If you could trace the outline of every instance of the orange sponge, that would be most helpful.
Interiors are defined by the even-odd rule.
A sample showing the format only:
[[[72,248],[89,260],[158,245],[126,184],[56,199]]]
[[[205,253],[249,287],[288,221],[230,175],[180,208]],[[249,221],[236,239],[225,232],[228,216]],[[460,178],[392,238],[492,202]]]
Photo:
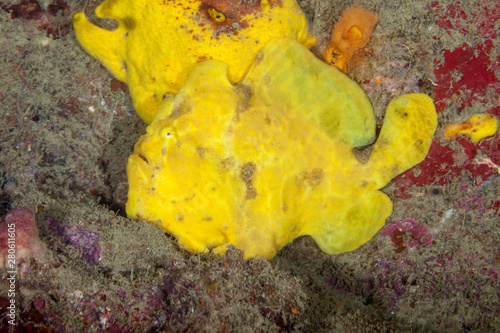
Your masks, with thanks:
[[[325,62],[336,67],[345,72],[347,68],[347,64],[356,50],[365,46],[369,41],[378,20],[378,14],[365,9],[361,8],[355,6],[347,9],[342,13],[341,17],[335,25],[331,35],[331,39],[327,49],[324,54]]]

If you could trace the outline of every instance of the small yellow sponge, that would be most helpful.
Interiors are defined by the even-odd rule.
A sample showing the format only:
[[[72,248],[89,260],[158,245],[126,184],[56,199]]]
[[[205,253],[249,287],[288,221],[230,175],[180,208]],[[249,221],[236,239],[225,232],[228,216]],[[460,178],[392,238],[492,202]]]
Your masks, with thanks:
[[[498,121],[495,116],[490,114],[485,113],[483,114],[476,114],[470,117],[469,119],[462,123],[456,123],[448,124],[445,129],[444,134],[446,138],[451,139],[460,134],[464,134],[469,135],[472,140],[477,142],[486,137],[494,135],[498,129]]]
[[[111,71],[116,78],[128,84],[136,111],[148,124],[152,121],[161,103],[168,94],[175,94],[185,82],[188,75],[196,64],[206,59],[216,59],[228,64],[228,76],[231,83],[241,81],[254,59],[255,54],[273,37],[287,37],[296,39],[309,48],[315,43],[315,39],[309,36],[307,22],[295,0],[181,0],[177,1],[151,0],[107,0],[95,8],[102,0],[88,0],[93,6],[87,5],[84,12],[76,14],[73,21],[77,39],[86,51],[99,60]],[[103,23],[117,23],[117,27],[112,25]],[[96,25],[92,24],[87,18],[88,16]]]
[[[284,246],[300,235],[310,235],[325,252],[332,254],[353,250],[365,243],[381,228],[392,211],[392,204],[388,196],[378,190],[391,179],[424,159],[430,146],[437,124],[437,117],[432,99],[422,94],[400,96],[390,103],[380,135],[367,162],[360,163],[353,152],[354,147],[374,141],[375,126],[372,110],[363,91],[340,71],[321,62],[296,40],[282,38],[271,40],[258,54],[246,77],[237,85],[230,83],[226,64],[210,59],[196,66],[176,96],[166,100],[145,134],[141,137],[128,161],[129,194],[126,209],[129,216],[154,222],[178,238],[180,246],[190,251],[199,252],[212,248],[221,254],[230,243],[243,251],[246,258],[260,256],[270,259]]]

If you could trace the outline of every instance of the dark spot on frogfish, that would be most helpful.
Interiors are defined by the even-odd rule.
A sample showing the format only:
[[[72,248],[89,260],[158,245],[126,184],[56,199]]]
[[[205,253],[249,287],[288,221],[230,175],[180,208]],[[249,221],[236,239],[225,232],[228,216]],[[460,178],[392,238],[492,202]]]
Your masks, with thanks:
[[[256,169],[256,165],[251,162],[249,162],[244,164],[241,168],[240,177],[242,179],[246,186],[246,194],[245,199],[250,200],[248,199],[253,199],[256,197],[257,193],[254,187],[253,182],[253,177]]]

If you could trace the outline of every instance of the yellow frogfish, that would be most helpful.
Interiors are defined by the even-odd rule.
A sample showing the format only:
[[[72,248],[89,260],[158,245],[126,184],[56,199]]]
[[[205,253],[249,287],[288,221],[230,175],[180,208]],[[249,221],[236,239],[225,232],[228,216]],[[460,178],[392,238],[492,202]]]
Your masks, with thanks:
[[[148,123],[152,121],[161,103],[168,95],[177,93],[196,64],[206,59],[220,60],[228,65],[228,75],[230,82],[235,83],[241,80],[254,60],[255,54],[271,39],[277,37],[287,37],[296,39],[308,47],[312,46],[316,39],[309,36],[307,22],[295,0],[105,0],[88,0],[84,10],[74,16],[73,22],[77,39],[86,51],[101,61],[108,70],[118,79],[128,84],[135,109],[144,121]]]
[[[359,86],[337,69],[322,62],[297,40],[288,38],[276,38],[270,40],[257,54],[254,61],[240,82],[234,83],[231,64],[216,60],[207,60],[195,65],[176,95],[166,97],[144,135],[138,141],[127,165],[129,188],[126,210],[129,216],[153,221],[178,239],[180,246],[194,253],[211,249],[222,254],[230,243],[243,251],[246,258],[260,256],[270,259],[284,246],[301,235],[310,235],[325,253],[333,254],[354,250],[372,238],[392,212],[392,203],[388,196],[380,191],[391,179],[423,160],[428,152],[437,124],[437,117],[432,99],[423,94],[410,94],[394,98],[388,106],[380,135],[376,138],[373,110],[365,94]],[[373,143],[369,157],[361,161],[352,149]],[[112,17],[111,12],[103,10],[102,14]]]

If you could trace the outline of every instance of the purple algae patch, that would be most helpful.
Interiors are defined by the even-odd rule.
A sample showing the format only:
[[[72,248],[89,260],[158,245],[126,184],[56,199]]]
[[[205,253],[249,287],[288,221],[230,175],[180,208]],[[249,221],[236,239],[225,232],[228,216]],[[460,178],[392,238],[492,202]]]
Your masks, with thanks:
[[[421,246],[426,247],[432,243],[433,239],[433,235],[428,229],[428,228],[422,225],[417,221],[411,218],[406,218],[405,220],[386,225],[381,231],[382,235],[390,237],[393,244],[396,248],[397,253],[404,251],[408,247],[413,248]]]
[[[66,244],[76,249],[81,256],[90,264],[95,264],[99,262],[101,257],[102,248],[99,243],[102,237],[97,233],[78,225],[63,225],[55,220],[48,220],[47,224],[56,235],[61,237]]]

